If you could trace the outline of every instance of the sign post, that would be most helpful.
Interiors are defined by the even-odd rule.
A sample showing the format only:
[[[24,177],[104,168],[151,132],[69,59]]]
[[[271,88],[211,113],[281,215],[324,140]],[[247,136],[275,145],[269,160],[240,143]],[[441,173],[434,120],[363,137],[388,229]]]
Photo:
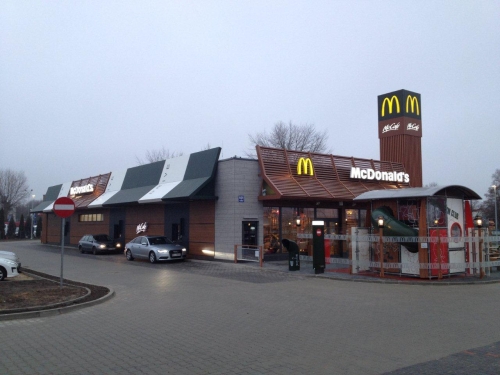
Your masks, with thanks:
[[[61,289],[63,285],[63,267],[64,247],[65,225],[65,218],[70,217],[74,213],[75,209],[75,205],[74,201],[70,198],[66,197],[60,197],[54,202],[53,207],[54,212],[57,216],[62,218],[61,243],[61,259],[60,282]]]

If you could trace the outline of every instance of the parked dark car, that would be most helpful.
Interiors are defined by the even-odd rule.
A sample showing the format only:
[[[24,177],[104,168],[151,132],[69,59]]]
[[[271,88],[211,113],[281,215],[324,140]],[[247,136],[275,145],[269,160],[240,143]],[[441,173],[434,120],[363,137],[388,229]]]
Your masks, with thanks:
[[[173,242],[165,236],[139,236],[134,239],[125,245],[124,253],[127,259],[131,261],[135,258],[143,258],[148,259],[152,263],[159,261],[182,260],[186,258],[187,254],[187,248]]]
[[[80,253],[91,252],[95,255],[99,252],[121,251],[122,247],[120,241],[110,239],[108,235],[104,234],[97,234],[95,235],[84,235],[79,242],[78,248],[82,252]]]

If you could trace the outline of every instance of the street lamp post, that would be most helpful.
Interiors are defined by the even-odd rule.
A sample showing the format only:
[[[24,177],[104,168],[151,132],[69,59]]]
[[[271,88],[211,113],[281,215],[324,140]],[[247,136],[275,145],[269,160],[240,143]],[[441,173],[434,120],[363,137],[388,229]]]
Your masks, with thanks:
[[[437,218],[434,221],[435,227],[436,225],[436,230],[438,235],[437,252],[439,268],[438,274],[438,278],[439,280],[442,279],[442,262],[441,255],[442,257],[441,249],[441,245],[440,230],[441,229],[437,228],[439,221]]]
[[[378,217],[379,237],[379,250],[380,270],[380,277],[383,278],[385,277],[384,266],[384,261],[383,240],[383,236],[384,220],[382,216]]]
[[[482,217],[478,215],[476,215],[474,219],[474,223],[477,228],[478,228],[479,234],[479,258],[480,276],[481,280],[484,276],[484,273],[482,265],[483,256],[482,251],[482,241],[483,243],[482,236],[482,227],[483,223],[482,221]]]
[[[497,185],[492,185],[492,186],[494,190],[495,209],[495,235],[498,235],[498,222],[497,205]]]
[[[33,213],[31,212],[33,209],[33,205],[35,196],[36,195],[32,194],[31,208],[30,212],[31,222],[31,226],[30,230],[31,234],[30,238],[33,239],[33,230],[34,226],[33,219]],[[33,190],[30,191],[33,192]]]

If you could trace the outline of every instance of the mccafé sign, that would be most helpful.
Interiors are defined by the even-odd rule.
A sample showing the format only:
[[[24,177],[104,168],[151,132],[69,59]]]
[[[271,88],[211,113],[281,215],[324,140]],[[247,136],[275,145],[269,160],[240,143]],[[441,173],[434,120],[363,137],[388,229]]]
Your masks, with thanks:
[[[75,187],[71,187],[70,190],[70,195],[74,195],[73,196],[77,195],[81,195],[94,192],[94,185],[92,184],[87,184],[87,185]]]
[[[421,107],[420,94],[404,90],[397,91],[378,96],[379,121],[400,117],[410,117],[418,119],[421,119]]]
[[[384,181],[394,182],[409,183],[409,174],[402,172],[395,172],[397,171],[388,172],[376,171],[372,169],[362,169],[358,167],[351,167],[350,178],[355,179],[369,180]]]
[[[392,131],[397,131],[400,127],[400,122],[396,123],[394,123],[385,125],[382,130],[382,133],[386,133]]]
[[[297,165],[297,172],[298,176],[303,174],[312,176],[314,175],[314,171],[312,162],[310,158],[307,158],[301,157],[298,162]]]
[[[143,222],[145,223],[138,224],[136,228],[136,234],[138,234],[142,232],[146,232],[148,228],[148,224],[147,222]]]

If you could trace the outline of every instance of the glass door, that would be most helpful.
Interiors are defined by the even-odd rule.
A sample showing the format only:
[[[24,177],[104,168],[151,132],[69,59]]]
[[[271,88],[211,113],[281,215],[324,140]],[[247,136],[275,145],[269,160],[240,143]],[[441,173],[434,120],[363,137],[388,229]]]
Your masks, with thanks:
[[[242,224],[242,245],[245,247],[257,247],[258,243],[257,244],[258,238],[258,221],[243,221]]]
[[[343,254],[342,249],[342,241],[329,239],[325,238],[325,257],[342,257]],[[325,235],[329,235],[340,234],[339,219],[325,219]]]

